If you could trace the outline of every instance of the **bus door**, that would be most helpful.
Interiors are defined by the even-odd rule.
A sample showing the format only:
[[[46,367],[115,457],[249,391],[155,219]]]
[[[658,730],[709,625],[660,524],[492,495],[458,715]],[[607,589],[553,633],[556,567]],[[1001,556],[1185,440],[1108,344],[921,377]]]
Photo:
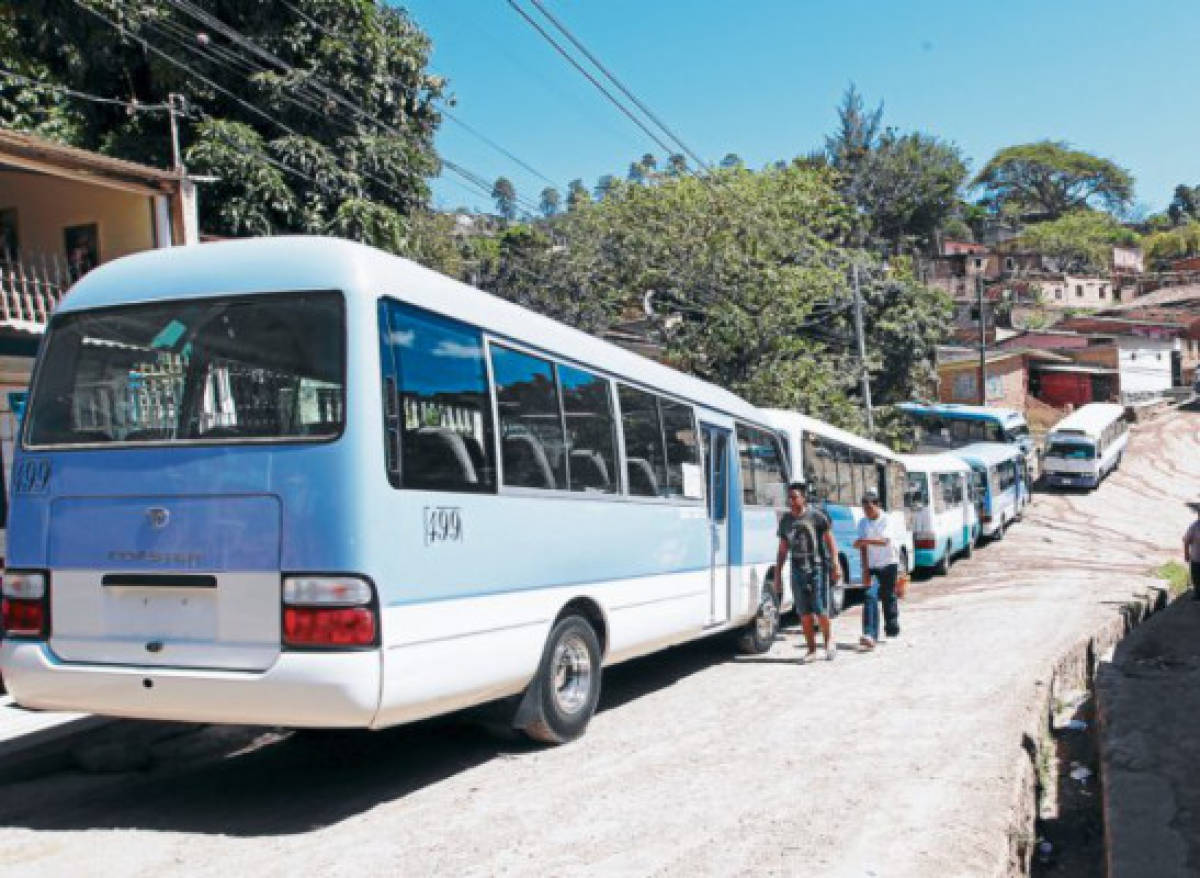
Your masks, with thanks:
[[[704,452],[708,519],[710,534],[710,602],[709,625],[716,625],[727,622],[730,612],[730,551],[731,533],[729,460],[732,434],[728,429],[708,424],[701,424]]]

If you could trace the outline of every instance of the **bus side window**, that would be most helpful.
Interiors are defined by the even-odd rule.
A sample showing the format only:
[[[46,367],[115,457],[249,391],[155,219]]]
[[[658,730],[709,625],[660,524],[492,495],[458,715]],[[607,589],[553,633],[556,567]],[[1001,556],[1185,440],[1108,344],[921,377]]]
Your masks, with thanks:
[[[685,467],[699,467],[700,461],[697,431],[693,408],[689,405],[674,402],[659,398],[666,452],[667,475],[664,496],[685,497]]]
[[[667,482],[666,466],[659,409],[654,395],[620,384],[618,390],[622,427],[624,437],[629,494],[636,496],[660,496]]]
[[[493,344],[491,350],[493,373],[499,417],[503,466],[502,479],[505,486],[566,490],[566,444],[554,368],[549,361]]]
[[[559,365],[558,374],[561,389],[569,453],[568,468],[571,491],[614,493],[619,487],[615,438],[615,422],[610,381],[577,368]]]
[[[743,501],[747,506],[780,506],[786,499],[784,488],[786,479],[782,456],[777,438],[769,432],[739,424],[736,427],[741,470]]]
[[[462,324],[397,302],[386,303],[388,324],[384,347],[395,367],[396,398],[385,399],[384,404],[389,423],[395,421],[400,429],[399,443],[401,452],[398,486],[412,489],[462,491],[494,491],[496,470],[492,415],[481,332]],[[393,384],[389,375],[384,386]]]

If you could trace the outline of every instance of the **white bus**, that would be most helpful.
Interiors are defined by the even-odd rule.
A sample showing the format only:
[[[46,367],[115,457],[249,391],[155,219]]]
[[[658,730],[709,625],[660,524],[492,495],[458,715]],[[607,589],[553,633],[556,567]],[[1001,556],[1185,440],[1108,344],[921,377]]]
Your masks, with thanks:
[[[768,580],[788,472],[778,438],[758,410],[732,394],[411,263],[355,243],[299,237],[238,241],[153,251],[108,263],[80,280],[52,319],[37,367],[14,466],[10,566],[4,577],[3,676],[22,706],[139,718],[312,727],[384,727],[512,696],[513,724],[541,741],[560,742],[581,735],[598,702],[602,667],[705,635],[737,631],[752,652],[771,647],[779,616]]]
[[[1091,403],[1083,406],[1056,424],[1046,436],[1042,471],[1049,485],[1072,487],[1097,487],[1106,475],[1119,467],[1128,442],[1128,424],[1123,406],[1110,403]]]
[[[843,574],[842,581],[831,590],[831,612],[835,614],[843,610],[846,588],[862,588],[861,554],[852,545],[858,537],[857,527],[864,514],[861,505],[862,493],[870,488],[878,493],[885,512],[893,521],[894,533],[905,535],[900,550],[900,576],[910,573],[915,559],[910,525],[905,506],[906,477],[900,456],[878,443],[796,412],[769,408],[764,413],[783,438],[794,476],[812,484],[816,500],[829,515],[839,552],[838,562]]]
[[[973,470],[973,492],[980,530],[980,536],[997,540],[1002,539],[1007,529],[1020,516],[1023,505],[1022,499],[1026,494],[1024,456],[1016,446],[998,443],[977,443],[956,450],[954,454],[964,460]]]
[[[913,533],[916,565],[944,575],[956,556],[970,557],[979,533],[979,524],[975,505],[972,469],[965,461],[950,453],[931,455],[900,455],[907,474],[908,488],[907,505],[915,510]]]

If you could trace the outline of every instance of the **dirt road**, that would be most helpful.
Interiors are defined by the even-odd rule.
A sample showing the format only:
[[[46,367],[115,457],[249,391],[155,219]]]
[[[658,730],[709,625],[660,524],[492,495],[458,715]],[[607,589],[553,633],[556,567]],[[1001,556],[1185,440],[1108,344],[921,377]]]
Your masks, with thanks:
[[[799,666],[793,635],[762,657],[737,660],[722,642],[702,642],[608,671],[601,710],[583,741],[551,750],[498,741],[474,726],[445,721],[370,735],[280,736],[235,729],[204,731],[159,745],[153,770],[109,775],[67,773],[0,789],[0,871],[22,875],[102,872],[107,875],[363,874],[938,875],[1003,875],[1009,866],[1009,833],[1022,766],[1021,736],[1055,659],[1117,611],[1115,605],[1151,583],[1146,571],[1176,554],[1179,534],[1190,516],[1181,502],[1200,497],[1200,412],[1173,412],[1135,430],[1124,468],[1092,495],[1038,495],[1024,522],[942,578],[919,583],[902,607],[902,637],[865,656],[852,651],[859,633],[857,610],[835,623],[842,650],[836,662]]]

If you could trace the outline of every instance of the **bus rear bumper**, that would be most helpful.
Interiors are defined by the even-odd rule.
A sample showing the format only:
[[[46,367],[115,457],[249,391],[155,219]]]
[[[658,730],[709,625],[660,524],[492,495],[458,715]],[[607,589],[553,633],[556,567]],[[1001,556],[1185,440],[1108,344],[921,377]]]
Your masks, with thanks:
[[[19,704],[27,708],[81,712],[124,718],[174,721],[329,728],[369,727],[377,711],[380,691],[380,653],[376,650],[353,652],[285,652],[264,672],[245,672],[202,669],[62,663],[44,643],[7,640],[0,647],[0,663],[7,688]]]
[[[915,567],[934,567],[941,559],[943,552],[937,549],[915,549]]]

